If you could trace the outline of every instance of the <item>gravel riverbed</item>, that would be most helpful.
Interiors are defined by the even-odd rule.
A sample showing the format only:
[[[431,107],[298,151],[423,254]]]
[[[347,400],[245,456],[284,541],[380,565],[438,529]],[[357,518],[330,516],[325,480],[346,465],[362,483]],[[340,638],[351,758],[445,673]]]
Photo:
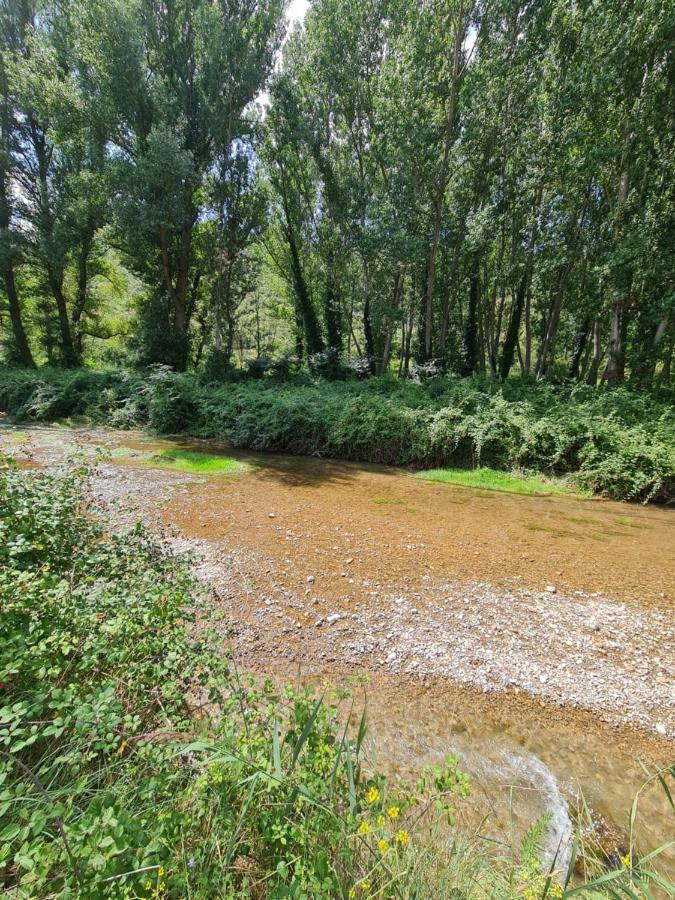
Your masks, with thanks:
[[[216,540],[187,535],[171,519],[171,507],[191,504],[208,478],[158,468],[107,461],[100,463],[90,481],[90,493],[119,527],[139,519],[164,533],[175,552],[192,554],[195,574],[208,585],[226,618],[237,654],[245,661],[277,658],[309,668],[339,664],[357,672],[383,672],[420,679],[441,678],[484,692],[519,692],[542,703],[589,710],[611,725],[634,725],[671,739],[675,738],[675,626],[669,609],[609,598],[596,591],[563,591],[556,584],[531,585],[521,575],[494,585],[485,581],[443,579],[431,574],[413,578],[396,574],[385,581],[351,572],[344,562],[334,561],[334,571],[310,571],[287,523],[268,513],[269,524],[284,551],[272,556],[224,538]],[[36,429],[22,440],[3,428],[0,446],[40,464],[55,465],[80,446],[91,448],[92,435]]]

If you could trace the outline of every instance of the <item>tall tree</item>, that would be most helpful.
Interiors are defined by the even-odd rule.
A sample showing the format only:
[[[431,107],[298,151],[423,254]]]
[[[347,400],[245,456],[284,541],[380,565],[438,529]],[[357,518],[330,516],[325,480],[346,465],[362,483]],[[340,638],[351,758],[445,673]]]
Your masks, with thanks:
[[[117,0],[108,2],[99,1],[87,6],[88,34],[97,36],[97,70],[101,93],[109,97],[116,114],[117,126],[113,137],[119,182],[118,221],[120,240],[128,265],[151,286],[168,331],[160,357],[182,369],[188,360],[190,322],[196,306],[202,273],[194,241],[202,226],[207,182],[215,171],[227,171],[222,162],[229,157],[234,142],[249,132],[248,109],[266,83],[282,33],[283,0],[263,0],[254,4],[246,0]]]
[[[15,268],[19,253],[19,239],[16,232],[11,197],[11,184],[14,162],[14,141],[16,132],[15,113],[15,100],[12,94],[7,69],[7,55],[16,51],[23,23],[21,15],[9,4],[1,4],[0,9],[0,38],[2,45],[0,52],[0,269],[7,298],[14,345],[12,354],[20,364],[30,367],[35,365],[25,329],[15,275]]]

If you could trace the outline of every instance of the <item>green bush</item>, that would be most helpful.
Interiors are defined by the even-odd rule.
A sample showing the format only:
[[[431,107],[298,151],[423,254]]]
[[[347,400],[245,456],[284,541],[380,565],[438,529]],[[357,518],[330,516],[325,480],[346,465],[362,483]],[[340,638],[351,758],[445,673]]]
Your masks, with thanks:
[[[400,464],[414,464],[429,459],[430,445],[427,421],[430,417],[427,412],[392,403],[389,398],[378,396],[356,396],[349,397],[343,402],[333,403],[334,409],[329,432],[329,455],[354,459],[362,459],[377,463]]]
[[[183,433],[225,440],[240,448],[340,457],[370,462],[408,465],[416,468],[488,465],[498,469],[525,468],[544,475],[573,475],[581,486],[617,499],[670,501],[675,495],[675,420],[672,402],[664,395],[658,398],[621,389],[610,391],[581,386],[567,387],[514,379],[501,384],[487,379],[432,378],[421,384],[386,377],[339,382],[296,376],[294,382],[258,377],[237,382],[205,381],[205,375],[175,374],[162,366],[145,373],[0,369],[0,407],[16,421],[45,421],[80,416],[118,427],[148,427],[162,434]]]

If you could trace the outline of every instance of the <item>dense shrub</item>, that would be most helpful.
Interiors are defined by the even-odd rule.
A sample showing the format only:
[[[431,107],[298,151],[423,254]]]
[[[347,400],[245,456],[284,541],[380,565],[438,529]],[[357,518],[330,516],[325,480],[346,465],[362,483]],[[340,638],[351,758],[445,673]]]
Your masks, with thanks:
[[[243,448],[310,454],[422,467],[490,465],[502,469],[518,467],[546,474],[573,476],[583,486],[617,499],[667,501],[675,497],[675,419],[671,400],[666,395],[658,398],[621,389],[609,391],[582,386],[560,387],[514,379],[501,384],[484,378],[464,379],[437,377],[418,383],[382,377],[338,382],[297,375],[279,383],[273,375],[234,382],[205,381],[205,375],[175,374],[165,368],[155,368],[145,373],[0,370],[0,408],[17,421],[42,421],[81,416],[118,427],[147,426],[163,434],[180,432],[221,439]]]
[[[427,423],[429,414],[424,411],[393,404],[387,399],[377,396],[356,396],[348,397],[344,403],[335,404],[335,413],[330,422],[328,451],[331,455],[355,459],[362,459],[380,463],[412,464],[429,458],[430,447]]]

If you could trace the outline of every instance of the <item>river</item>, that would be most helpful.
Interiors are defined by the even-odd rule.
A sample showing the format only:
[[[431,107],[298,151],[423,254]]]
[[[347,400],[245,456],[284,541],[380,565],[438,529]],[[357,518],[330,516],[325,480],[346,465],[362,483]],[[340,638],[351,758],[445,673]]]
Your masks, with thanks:
[[[365,702],[370,724],[369,759],[393,777],[415,778],[423,768],[455,752],[474,783],[472,801],[459,815],[500,840],[518,840],[527,824],[545,812],[550,813],[545,852],[564,861],[582,795],[610,848],[625,849],[630,802],[650,770],[673,762],[675,659],[674,652],[675,510],[563,496],[524,496],[425,482],[407,471],[314,459],[234,453],[211,441],[161,440],[138,433],[37,428],[20,431],[1,428],[0,448],[39,465],[61,463],[73,450],[102,448],[108,455],[92,482],[92,492],[130,519],[139,517],[168,532],[176,549],[198,554],[197,573],[214,589],[213,602],[226,617],[228,636],[243,667],[275,678],[352,687],[355,720]],[[196,475],[149,463],[153,455],[169,448],[233,455],[243,463],[242,471],[221,475]],[[658,783],[641,793],[636,834],[641,852],[651,850],[671,836],[673,819]],[[672,854],[665,869],[675,871]]]

